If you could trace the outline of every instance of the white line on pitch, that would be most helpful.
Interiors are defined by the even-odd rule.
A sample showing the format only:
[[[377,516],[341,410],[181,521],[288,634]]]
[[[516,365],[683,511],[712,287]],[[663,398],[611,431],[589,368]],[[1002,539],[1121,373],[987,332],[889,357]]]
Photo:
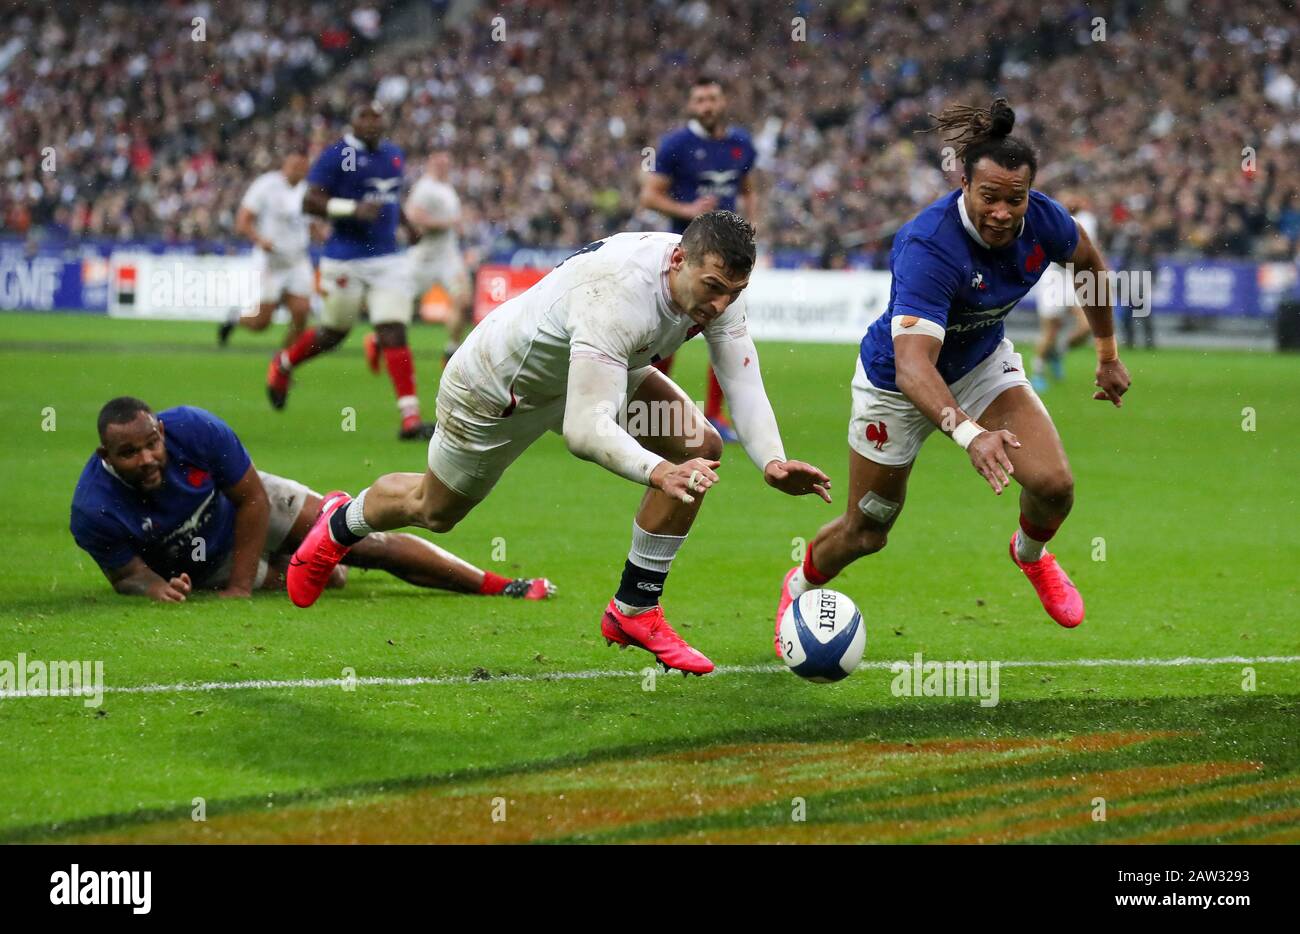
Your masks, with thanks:
[[[469,685],[479,683],[534,683],[538,682],[642,677],[642,669],[632,670],[595,670],[533,674],[504,674],[481,678],[470,676],[422,677],[374,677],[274,680],[217,681],[103,687],[104,694],[148,694],[256,690],[342,688],[349,685],[395,687]],[[1244,664],[1285,664],[1300,663],[1300,655],[1248,657],[1243,656],[1150,658],[1027,660],[999,661],[1001,668],[1023,668],[1186,667],[1204,665]],[[61,689],[52,691],[38,690],[0,690],[0,700],[33,697],[94,695],[94,690]],[[712,675],[769,674],[787,670],[781,665],[753,665],[749,666],[719,666]],[[891,661],[864,661],[861,669],[890,670],[896,665],[912,666],[909,660]]]

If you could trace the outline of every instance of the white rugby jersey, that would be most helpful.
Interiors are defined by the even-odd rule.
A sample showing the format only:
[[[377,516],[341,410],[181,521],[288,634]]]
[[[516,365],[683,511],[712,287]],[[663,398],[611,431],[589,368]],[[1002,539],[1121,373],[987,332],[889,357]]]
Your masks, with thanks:
[[[419,208],[431,216],[436,223],[450,225],[444,230],[424,232],[416,245],[421,253],[431,254],[454,251],[458,248],[457,236],[453,226],[460,216],[461,206],[459,198],[452,186],[422,174],[412,187],[407,199],[407,203]]]
[[[685,340],[702,332],[711,345],[748,336],[743,295],[706,327],[697,326],[688,315],[673,308],[668,289],[668,269],[671,251],[681,238],[676,234],[653,232],[627,232],[594,242],[568,258],[536,285],[495,309],[471,334],[449,363],[459,381],[474,393],[491,414],[498,415],[511,406],[537,406],[566,395],[570,357],[585,354],[606,358],[634,370],[674,353]]]
[[[309,244],[309,220],[302,210],[302,201],[308,186],[305,179],[292,186],[281,172],[277,170],[262,174],[250,185],[241,202],[241,206],[256,215],[256,227],[258,235],[275,245],[274,253],[266,254],[257,246],[254,251],[258,259],[280,266],[293,265],[306,257]]]

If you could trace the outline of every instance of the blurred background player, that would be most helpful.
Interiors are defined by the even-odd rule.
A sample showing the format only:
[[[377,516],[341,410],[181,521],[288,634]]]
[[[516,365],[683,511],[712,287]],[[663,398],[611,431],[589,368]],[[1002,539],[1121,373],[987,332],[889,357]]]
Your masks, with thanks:
[[[1032,292],[1036,297],[1040,334],[1035,350],[1034,367],[1031,382],[1035,390],[1042,392],[1048,387],[1047,374],[1059,382],[1064,378],[1063,354],[1060,345],[1060,336],[1067,314],[1072,318],[1074,328],[1065,340],[1067,351],[1082,345],[1088,340],[1092,332],[1082,308],[1078,305],[1073,282],[1068,278],[1066,269],[1060,263],[1051,263]],[[1096,216],[1088,209],[1087,199],[1078,193],[1068,192],[1062,195],[1060,202],[1086,232],[1093,243],[1100,243]]]
[[[308,162],[305,154],[296,152],[286,157],[280,169],[267,172],[255,179],[243,197],[236,215],[235,231],[253,243],[253,265],[259,280],[259,303],[255,310],[240,313],[237,309],[218,329],[218,342],[224,347],[235,327],[241,326],[253,331],[262,331],[270,324],[275,310],[282,303],[292,317],[283,344],[287,349],[299,338],[307,326],[314,275],[308,251],[310,236],[310,219],[302,212]]]
[[[656,151],[654,170],[643,176],[639,204],[669,217],[672,231],[680,235],[696,216],[717,209],[735,211],[755,225],[758,221],[758,198],[752,174],[757,154],[747,131],[726,124],[726,99],[720,80],[704,75],[695,80],[688,99],[689,123],[663,136]],[[727,443],[738,440],[723,411],[723,391],[710,365],[704,415]],[[666,374],[671,373],[672,355],[654,364]]]
[[[408,250],[417,303],[434,284],[440,284],[448,296],[451,307],[451,318],[448,324],[448,340],[443,353],[444,364],[459,347],[470,324],[471,297],[468,274],[459,249],[458,230],[461,218],[461,201],[450,183],[451,161],[449,153],[439,149],[426,158],[423,173],[412,187],[403,206],[407,220],[419,234],[419,239]]]
[[[283,589],[288,558],[316,518],[321,502],[320,496],[296,481],[257,470],[235,432],[222,419],[198,407],[179,406],[155,414],[145,402],[131,397],[118,397],[103,405],[98,417],[99,447],[83,469],[74,494],[70,527],[77,544],[91,555],[119,594],[147,596],[159,602],[182,602],[196,589],[218,590],[223,597],[249,596],[254,589]],[[509,579],[474,567],[423,538],[407,534],[372,536],[349,553],[347,563],[355,567],[381,569],[413,585],[465,593],[543,599],[556,590],[546,579]],[[342,586],[347,574],[339,567],[330,586]]]
[[[274,357],[267,374],[268,395],[274,408],[284,407],[294,367],[341,344],[354,325],[364,302],[396,394],[400,418],[399,438],[406,440],[431,438],[433,426],[421,419],[412,354],[407,341],[407,328],[413,313],[414,295],[407,258],[399,250],[396,233],[401,218],[400,193],[405,159],[401,150],[383,139],[384,112],[381,104],[372,101],[354,108],[350,131],[319,155],[307,177],[304,211],[329,220],[333,226],[319,267],[323,298],[320,326],[303,334],[292,346]]]
[[[601,618],[601,632],[608,642],[649,650],[663,666],[701,675],[714,669],[711,661],[674,632],[659,604],[667,576],[717,475],[723,443],[687,395],[652,363],[702,332],[712,361],[726,386],[744,449],[769,485],[790,495],[815,493],[830,502],[828,477],[814,466],[786,458],[740,298],[754,264],[754,228],[733,212],[715,211],[697,217],[682,234],[623,232],[593,243],[564,260],[538,284],[501,305],[472,332],[443,375],[438,394],[438,428],[430,444],[425,472],[386,474],[353,499],[343,492],[329,493],[319,519],[293,557],[285,581],[292,603],[303,608],[318,600],[339,560],[373,532],[413,525],[446,533],[483,501],[512,462],[547,431],[562,434],[569,451],[647,489],[633,520],[632,541],[619,586]],[[675,413],[662,420],[626,416],[646,410]]]
[[[850,488],[846,513],[822,528],[806,550],[803,565],[790,569],[783,581],[777,610],[775,648],[781,657],[780,621],[791,601],[811,588],[822,587],[856,559],[882,550],[904,503],[910,471],[923,442],[938,427],[966,451],[973,467],[999,496],[1014,477],[1021,487],[1019,526],[1009,541],[1010,559],[1028,578],[1048,615],[1066,629],[1079,625],[1086,613],[1082,597],[1046,547],[1073,508],[1073,476],[1053,421],[1023,373],[1021,358],[1005,335],[1004,319],[1052,262],[1073,264],[1077,272],[1106,283],[1105,262],[1085,231],[1060,204],[1031,188],[1038,166],[1036,152],[1012,133],[1016,113],[999,97],[988,110],[954,104],[941,113],[937,123],[964,166],[961,187],[930,205],[897,231],[891,255],[892,282],[887,311],[870,326],[862,341],[852,386],[852,413],[849,426]],[[1118,355],[1109,293],[1099,286],[1085,312],[1096,338],[1098,360],[1094,398],[1120,406],[1131,379]]]

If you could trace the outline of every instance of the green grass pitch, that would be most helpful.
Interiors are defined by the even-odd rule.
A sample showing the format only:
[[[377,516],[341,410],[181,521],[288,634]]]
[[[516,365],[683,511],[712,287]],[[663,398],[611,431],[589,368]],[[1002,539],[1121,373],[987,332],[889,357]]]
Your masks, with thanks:
[[[671,621],[722,668],[704,679],[643,675],[649,656],[606,648],[597,625],[621,569],[639,489],[567,454],[559,437],[546,437],[516,463],[486,503],[439,543],[499,573],[549,575],[561,588],[554,601],[528,604],[415,590],[379,573],[360,573],[308,612],[271,593],[231,604],[206,595],[174,607],[116,596],[66,531],[72,486],[95,444],[94,414],[110,395],[137,394],[159,408],[187,402],[216,411],[237,430],[259,466],[324,489],[357,490],[382,472],[423,470],[424,447],[399,443],[390,385],[364,371],[359,340],[303,369],[284,413],[270,411],[261,385],[272,338],[238,334],[227,352],[215,351],[210,325],[8,314],[0,316],[4,500],[0,553],[0,660],[102,660],[108,692],[98,709],[70,697],[0,697],[0,841],[747,841],[1300,842],[1300,630],[1297,626],[1300,359],[1267,353],[1167,351],[1126,355],[1135,383],[1122,411],[1092,400],[1088,353],[1070,356],[1067,380],[1045,393],[1076,473],[1077,507],[1053,547],[1088,601],[1088,620],[1074,632],[1053,625],[1005,554],[1017,507],[987,490],[956,447],[935,437],[924,448],[890,546],[834,581],[865,612],[868,664],[839,685],[807,685],[780,668],[770,648],[776,589],[798,543],[844,507],[852,346],[760,344],[761,363],[790,455],[821,465],[834,479],[835,506],[770,491],[738,448],[728,450],[717,487],[676,564],[664,600]],[[888,663],[918,652],[928,660],[1004,660],[997,706],[983,707],[969,698],[895,697]],[[442,333],[423,327],[412,335],[427,408],[431,411]],[[674,377],[693,394],[703,394],[704,348],[686,348]],[[228,689],[173,689],[206,682],[243,683]],[[362,682],[351,691],[338,684],[350,668]],[[342,431],[346,406],[356,410],[355,431]]]

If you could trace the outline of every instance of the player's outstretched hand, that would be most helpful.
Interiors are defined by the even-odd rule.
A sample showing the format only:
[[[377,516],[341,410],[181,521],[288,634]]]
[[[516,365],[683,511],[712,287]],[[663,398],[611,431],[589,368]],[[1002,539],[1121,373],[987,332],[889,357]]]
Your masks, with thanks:
[[[1095,383],[1101,389],[1093,394],[1093,399],[1103,401],[1111,401],[1115,407],[1122,407],[1122,396],[1130,389],[1131,381],[1128,371],[1121,360],[1116,360],[1099,363],[1097,369]]]
[[[650,485],[680,501],[688,504],[696,502],[693,494],[704,492],[719,480],[716,470],[720,465],[720,461],[701,458],[694,458],[677,466],[666,460],[657,467],[650,477]]]
[[[1005,430],[985,430],[980,433],[970,442],[967,451],[973,466],[984,477],[996,494],[1000,495],[1004,489],[1010,486],[1010,475],[1014,473],[1014,468],[1007,454],[1007,448],[1019,448],[1022,444],[1012,432]]]
[[[782,462],[775,460],[767,464],[764,473],[765,480],[771,486],[793,496],[815,493],[828,503],[832,502],[830,494],[831,480],[821,469],[801,461],[789,460]]]
[[[149,596],[157,602],[176,603],[185,602],[191,591],[191,582],[188,574],[183,573],[165,582],[160,581],[149,592]]]
[[[353,217],[360,222],[369,223],[374,221],[378,218],[381,207],[379,203],[371,201],[362,201],[357,204]]]

